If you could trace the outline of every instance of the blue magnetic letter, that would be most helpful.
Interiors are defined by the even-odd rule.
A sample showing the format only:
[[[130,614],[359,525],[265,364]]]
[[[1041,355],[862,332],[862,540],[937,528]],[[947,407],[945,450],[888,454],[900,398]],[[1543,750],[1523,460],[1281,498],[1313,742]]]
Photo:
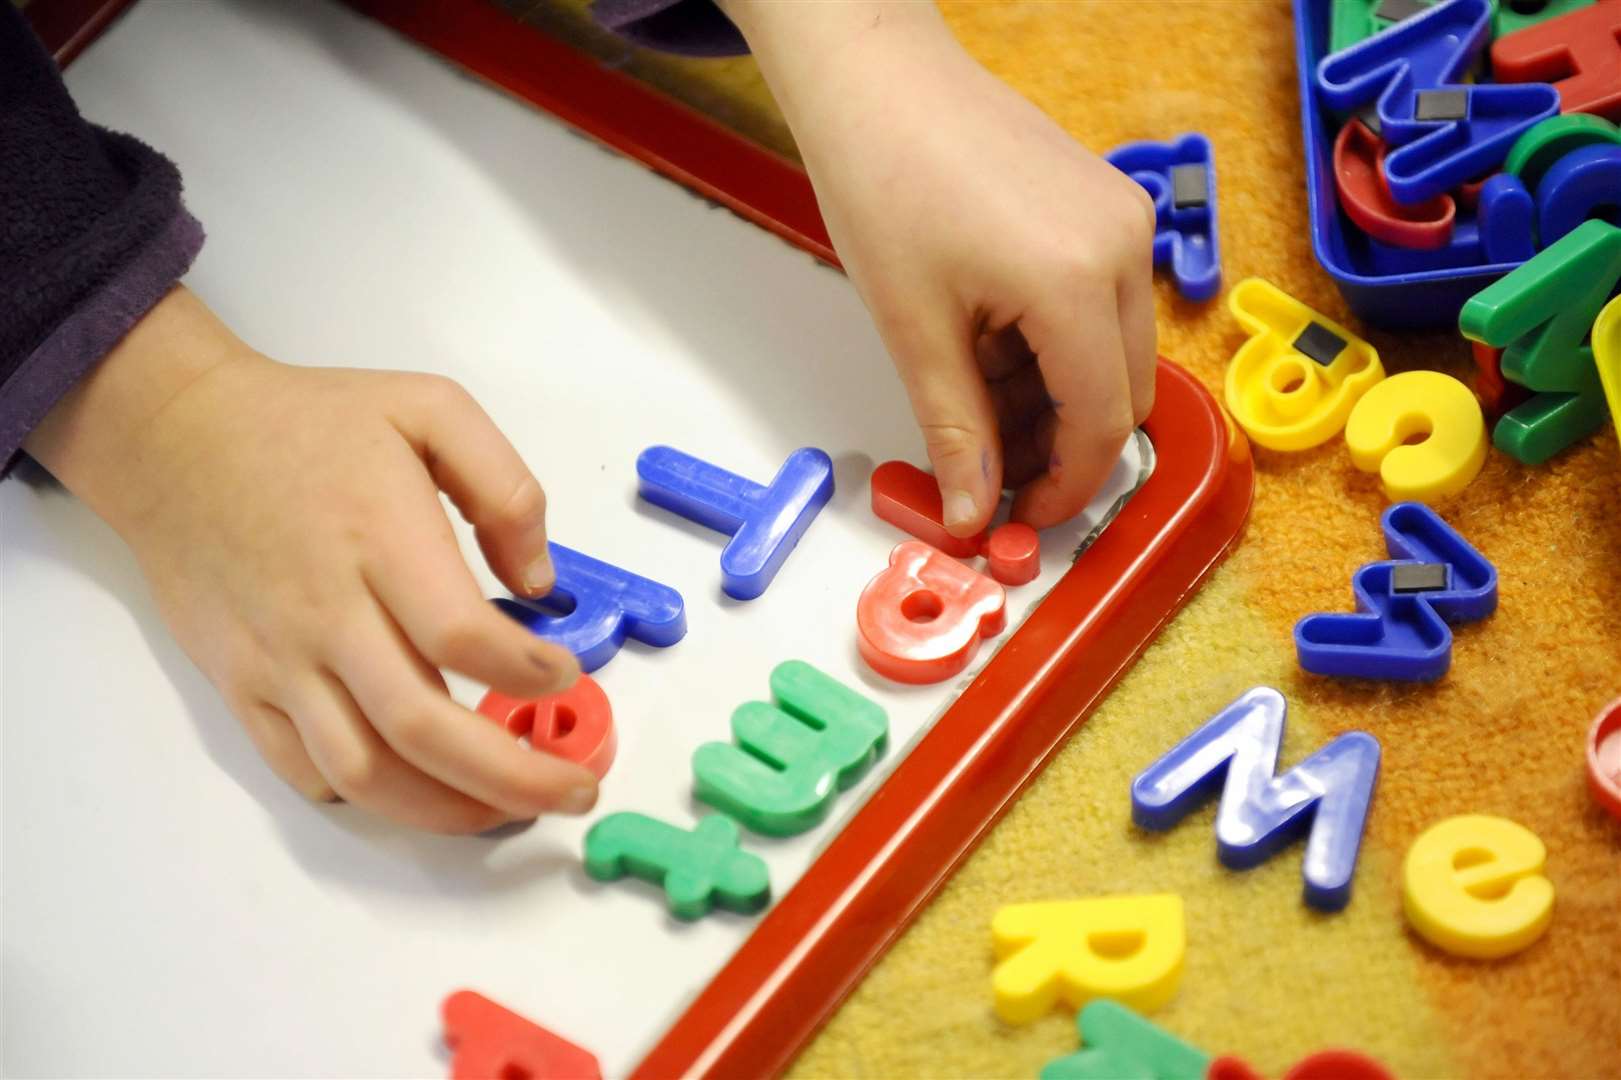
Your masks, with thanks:
[[[1226,866],[1239,870],[1257,865],[1309,828],[1303,869],[1306,902],[1324,910],[1339,910],[1347,904],[1361,839],[1379,768],[1380,744],[1366,732],[1349,732],[1334,739],[1281,777],[1274,777],[1287,706],[1280,692],[1260,686],[1245,693],[1135,778],[1132,785],[1133,819],[1141,828],[1167,830],[1223,786],[1216,824],[1219,857]]]
[[[1542,119],[1559,113],[1559,93],[1547,84],[1466,84],[1467,69],[1487,45],[1493,6],[1489,0],[1445,0],[1387,30],[1322,59],[1315,74],[1319,95],[1329,108],[1347,113],[1376,99],[1382,135],[1392,149],[1385,161],[1385,174],[1394,198],[1403,203],[1418,203],[1499,168],[1517,137]]]
[[[1179,292],[1188,299],[1204,301],[1217,294],[1220,286],[1220,264],[1216,212],[1216,188],[1212,146],[1205,136],[1189,132],[1172,143],[1134,142],[1117,147],[1106,154],[1106,160],[1141,185],[1154,200],[1156,219],[1153,256],[1156,267],[1169,266]]]
[[[793,451],[768,488],[668,446],[655,446],[641,452],[637,461],[640,494],[645,499],[683,517],[732,536],[720,557],[724,592],[738,600],[754,599],[764,592],[796,544],[834,491],[832,460],[821,450],[806,448]]]
[[[565,615],[539,605],[513,599],[496,599],[497,606],[541,637],[573,651],[585,672],[596,671],[615,655],[628,636],[649,646],[664,647],[677,643],[687,632],[682,596],[673,589],[553,542],[548,546],[556,573],[556,585],[545,603],[554,609],[574,605]]]
[[[1496,610],[1498,577],[1494,567],[1430,508],[1411,501],[1390,506],[1381,519],[1392,560],[1359,567],[1351,580],[1359,613],[1310,614],[1298,622],[1294,633],[1299,661],[1304,670],[1317,674],[1406,681],[1432,681],[1444,675],[1450,666],[1453,637],[1449,625],[1479,620]],[[1404,592],[1394,586],[1396,567],[1411,563],[1444,567],[1445,586]]]
[[[1611,222],[1621,221],[1621,145],[1608,143],[1581,147],[1571,151],[1549,168],[1538,183],[1536,197],[1538,212],[1539,242],[1545,248],[1568,234],[1590,217],[1602,217]]]

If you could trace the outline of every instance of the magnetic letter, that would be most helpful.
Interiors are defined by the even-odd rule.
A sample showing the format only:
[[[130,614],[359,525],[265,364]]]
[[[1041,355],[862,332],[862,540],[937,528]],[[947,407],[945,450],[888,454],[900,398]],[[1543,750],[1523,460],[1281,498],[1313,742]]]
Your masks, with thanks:
[[[1047,1013],[1060,998],[1078,1009],[1094,998],[1109,997],[1146,1013],[1164,1006],[1174,994],[1180,979],[1185,949],[1185,931],[1182,899],[1175,895],[1121,896],[1010,905],[998,910],[991,925],[998,963],[992,976],[998,1015],[1009,1024],[1026,1024]]]
[[[451,1080],[488,1080],[492,1078],[524,1077],[530,1080],[600,1080],[600,1067],[594,1055],[473,991],[460,990],[446,998],[441,1007],[445,1043],[452,1050]]]
[[[615,655],[627,637],[655,647],[666,647],[679,641],[687,632],[682,596],[673,589],[552,542],[549,547],[557,579],[551,595],[543,601],[496,600],[497,606],[541,637],[571,650],[586,673],[597,670]],[[566,614],[558,614],[552,609],[572,605]]]
[[[1420,935],[1449,954],[1477,958],[1497,958],[1521,951],[1539,939],[1550,923],[1555,890],[1541,873],[1547,853],[1543,844],[1532,832],[1507,819],[1484,815],[1461,815],[1442,820],[1419,836],[1409,850],[1403,868],[1404,907],[1409,921]]]
[[[1303,871],[1306,902],[1324,910],[1339,910],[1349,902],[1352,878],[1379,767],[1380,744],[1366,732],[1349,732],[1334,739],[1282,776],[1274,776],[1288,707],[1279,691],[1259,686],[1245,693],[1136,777],[1132,785],[1133,819],[1139,826],[1161,831],[1174,825],[1223,786],[1216,824],[1219,857],[1228,868],[1241,869],[1257,865],[1309,828]]]
[[[736,745],[711,741],[700,746],[692,758],[697,798],[733,816],[758,833],[781,836],[795,835],[823,821],[837,793],[853,784],[882,753],[888,730],[886,713],[878,705],[802,661],[786,661],[772,671],[770,683],[775,705],[756,701],[739,706],[731,718]]]
[[[1039,1080],[1121,1080],[1125,1078],[1152,1080],[1205,1080],[1211,1061],[1211,1056],[1176,1038],[1122,1004],[1102,998],[1088,1003],[1078,1014],[1077,1023],[1082,1040],[1079,1052],[1049,1062],[1041,1071]]]
[[[765,591],[834,490],[833,465],[826,452],[808,447],[793,451],[768,487],[666,446],[655,446],[643,451],[636,460],[641,497],[676,514],[732,537],[721,554],[722,586],[727,595],[740,600],[755,599]]]
[[[762,858],[741,850],[738,826],[723,815],[708,815],[690,832],[640,813],[618,812],[600,819],[586,834],[584,864],[588,874],[599,881],[613,881],[628,874],[663,886],[671,912],[683,919],[697,919],[716,906],[748,914],[764,908],[770,896],[768,870]]]
[[[981,639],[998,635],[1005,626],[1005,588],[920,541],[906,541],[892,550],[888,567],[870,581],[859,598],[857,614],[859,653],[877,673],[899,682],[917,684],[939,682],[957,675],[970,663]]]
[[[1354,407],[1344,432],[1353,463],[1362,471],[1380,474],[1386,496],[1394,500],[1412,499],[1431,500],[1444,498],[1463,490],[1479,473],[1487,457],[1488,441],[1480,403],[1468,388],[1452,377],[1433,371],[1410,371],[1393,375],[1371,389]]]
[[[1461,334],[1485,345],[1505,348],[1500,365],[1505,378],[1536,392],[1536,396],[1505,414],[1492,435],[1495,446],[1526,464],[1539,464],[1603,426],[1606,408],[1589,332],[1621,275],[1621,228],[1596,219],[1587,221],[1467,301],[1459,314]]]

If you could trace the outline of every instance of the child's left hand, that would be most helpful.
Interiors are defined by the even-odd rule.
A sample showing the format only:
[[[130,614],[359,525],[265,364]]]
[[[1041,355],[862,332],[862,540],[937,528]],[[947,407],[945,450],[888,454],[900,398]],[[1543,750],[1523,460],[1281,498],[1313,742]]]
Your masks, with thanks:
[[[748,38],[796,136],[839,256],[870,310],[907,389],[942,491],[947,527],[969,536],[989,522],[1004,486],[1018,488],[1013,515],[1039,528],[1081,512],[1105,481],[1127,438],[1153,407],[1156,346],[1152,276],[1153,202],[1137,184],[1076,142],[1041,112],[982,68],[958,46],[931,5],[851,2],[823,5],[782,5],[731,0],[725,7]]]

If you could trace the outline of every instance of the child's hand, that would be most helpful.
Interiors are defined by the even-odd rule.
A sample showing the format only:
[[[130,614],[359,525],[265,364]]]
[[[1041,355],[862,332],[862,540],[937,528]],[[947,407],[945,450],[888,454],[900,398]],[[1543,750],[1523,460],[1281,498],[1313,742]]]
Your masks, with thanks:
[[[176,639],[221,692],[274,771],[313,800],[337,796],[398,822],[446,832],[478,831],[550,810],[584,813],[596,800],[596,779],[581,767],[522,747],[498,725],[453,703],[438,670],[446,667],[517,696],[565,689],[579,673],[570,653],[535,637],[487,603],[463,559],[439,498],[442,489],[474,526],[487,561],[508,588],[533,597],[551,588],[541,487],[481,409],[453,382],[429,376],[289,367],[252,353],[185,290],[177,290],[155,308],[29,438],[28,449],[117,529],[136,554]]]
[[[744,31],[792,127],[840,258],[870,310],[905,384],[942,490],[947,526],[966,536],[987,524],[1003,486],[1018,488],[1013,516],[1040,528],[1082,511],[1104,482],[1132,429],[1152,409],[1156,352],[1152,274],[1153,205],[1142,188],[1076,142],[959,48],[929,3],[783,4],[728,0],[726,10]]]

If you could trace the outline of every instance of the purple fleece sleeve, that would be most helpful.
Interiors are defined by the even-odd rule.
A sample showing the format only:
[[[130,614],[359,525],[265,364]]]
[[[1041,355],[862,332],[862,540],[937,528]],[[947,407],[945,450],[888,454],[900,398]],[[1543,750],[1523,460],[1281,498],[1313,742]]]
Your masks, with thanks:
[[[25,437],[67,390],[93,367],[183,275],[203,243],[202,228],[182,207],[180,174],[167,159],[136,139],[93,126],[80,117],[53,63],[10,0],[0,0],[0,468],[9,469]]]
[[[749,51],[743,37],[712,0],[593,0],[591,13],[602,26],[637,44],[664,51],[692,56],[709,57],[740,55]]]

